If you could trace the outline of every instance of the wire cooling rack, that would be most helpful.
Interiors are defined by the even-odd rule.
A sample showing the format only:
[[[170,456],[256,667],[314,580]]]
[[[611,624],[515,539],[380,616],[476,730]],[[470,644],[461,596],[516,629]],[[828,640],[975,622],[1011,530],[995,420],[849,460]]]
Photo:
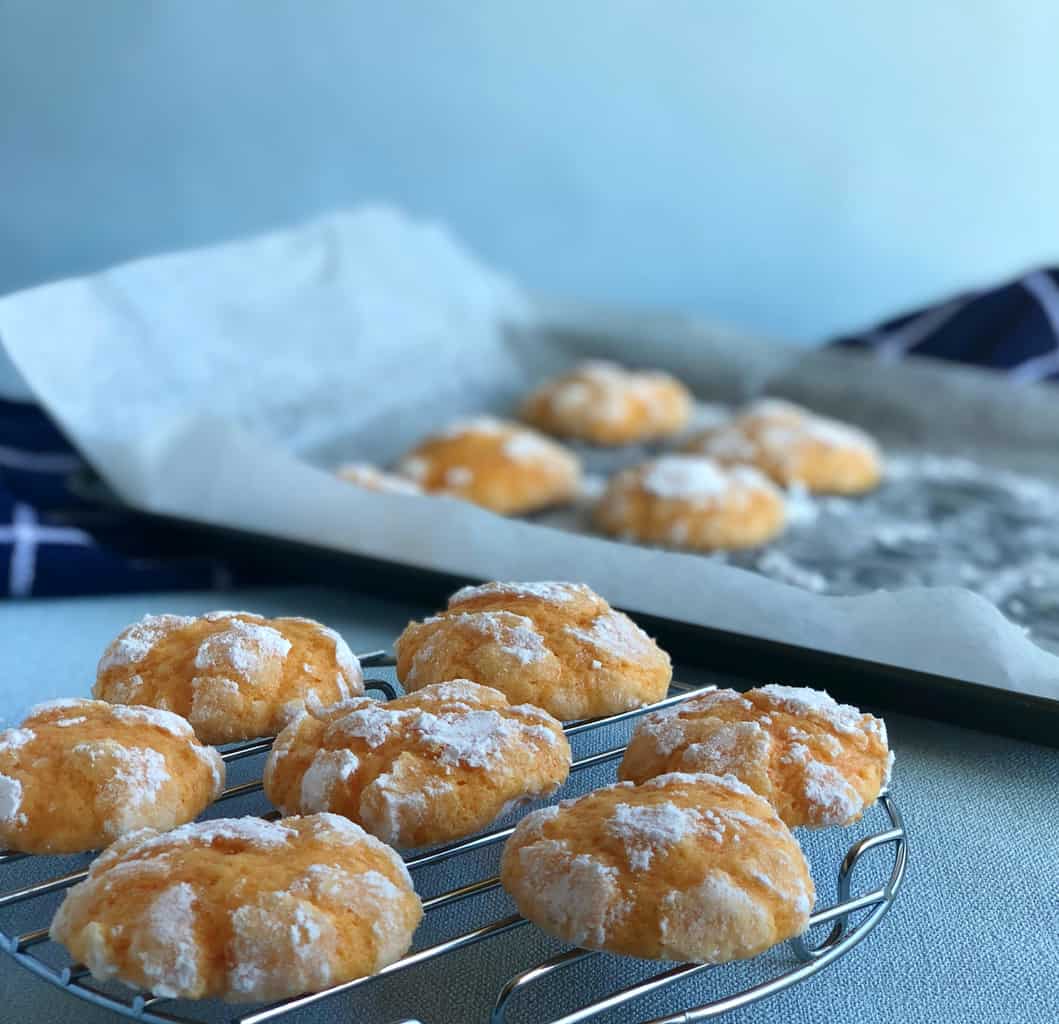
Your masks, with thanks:
[[[888,911],[901,887],[907,864],[907,837],[900,812],[890,793],[884,792],[878,800],[890,826],[853,842],[837,868],[837,902],[812,914],[809,931],[789,943],[796,962],[782,963],[766,978],[706,1003],[641,1024],[684,1024],[711,1019],[779,992],[811,976],[850,950],[870,933]],[[208,1018],[183,1009],[190,1004],[134,992],[115,983],[98,983],[84,965],[61,960],[64,952],[48,940],[51,901],[46,900],[81,881],[88,872],[82,868],[0,893],[0,947],[24,968],[75,997],[133,1019],[154,1024],[199,1024]],[[414,983],[415,968],[528,925],[519,914],[511,914],[431,945],[416,949],[375,975],[349,981],[318,992],[255,1008],[230,1007],[222,1019],[234,1024],[263,1024],[285,1018],[296,1024],[303,1009],[344,994],[360,1002],[357,1018],[369,1024],[425,1024],[414,1018],[386,1022],[367,1015],[372,1007],[363,999],[374,983],[402,971]],[[535,985],[580,962],[609,954],[573,948],[547,958],[507,979],[491,1006],[461,1009],[460,1021],[508,1024],[520,1001]],[[571,1012],[549,1019],[548,1024],[577,1024],[700,973],[723,970],[723,965],[686,964],[673,966],[617,990],[602,993]],[[412,873],[502,843],[515,829],[510,826],[404,858]],[[671,706],[711,688],[673,682],[668,698],[655,704],[602,719],[568,723],[563,729],[568,738],[626,722],[653,710]],[[854,897],[851,882],[855,867],[870,850],[888,847],[892,857],[883,885]],[[491,875],[423,900],[426,915],[499,888],[499,878]],[[226,747],[221,754],[228,765],[268,752],[273,740],[267,738]],[[623,745],[573,761],[571,774],[621,758]],[[263,788],[259,779],[228,787],[218,802],[254,794]],[[366,668],[393,666],[387,652],[374,651],[358,656]],[[365,687],[393,699],[397,691],[385,680],[368,680]],[[0,851],[0,875],[15,862],[27,860],[27,854]],[[12,932],[7,918],[19,916],[37,926]],[[808,940],[813,928],[830,924],[827,936],[815,945]],[[197,1005],[215,1008],[209,1019],[217,1021],[216,1002]]]

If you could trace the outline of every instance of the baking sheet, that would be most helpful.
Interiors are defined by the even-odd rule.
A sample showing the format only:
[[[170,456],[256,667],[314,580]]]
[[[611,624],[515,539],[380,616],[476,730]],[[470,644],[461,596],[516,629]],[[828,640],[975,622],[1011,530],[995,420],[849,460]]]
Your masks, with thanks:
[[[633,365],[648,362],[681,375],[703,399],[734,402],[768,389],[861,424],[889,444],[941,452],[973,451],[980,462],[1059,476],[1055,461],[1059,408],[1044,388],[1008,388],[983,373],[930,366],[877,367],[844,352],[803,356],[788,348],[677,318],[627,315],[543,302],[477,262],[439,227],[417,223],[392,210],[373,208],[329,217],[266,237],[129,264],[92,277],[49,285],[0,300],[0,339],[24,378],[109,484],[129,503],[144,509],[456,574],[484,578],[578,578],[630,610],[1059,700],[1059,659],[1035,644],[988,600],[960,586],[920,587],[850,597],[811,592],[702,556],[636,547],[530,522],[507,520],[454,500],[374,494],[343,484],[322,468],[347,457],[387,462],[428,431],[461,414],[508,409],[529,386],[584,354],[604,354]]]

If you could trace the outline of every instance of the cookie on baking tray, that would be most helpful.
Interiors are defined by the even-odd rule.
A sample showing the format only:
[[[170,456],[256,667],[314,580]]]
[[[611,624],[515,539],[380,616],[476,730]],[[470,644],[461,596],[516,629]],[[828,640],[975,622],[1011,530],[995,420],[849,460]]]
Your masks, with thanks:
[[[639,785],[620,783],[526,815],[506,845],[501,862],[501,881],[523,915],[545,931],[575,945],[645,958],[715,963],[750,957],[806,930],[815,895],[806,860],[794,837],[766,801],[732,776],[673,773]]]
[[[565,374],[547,381],[526,398],[521,408],[521,418],[547,433],[581,440],[600,445],[620,445],[656,440],[678,433],[688,422],[692,407],[691,395],[685,386],[672,376],[661,372],[629,370],[608,361],[586,361]]]
[[[398,677],[407,690],[417,690],[429,684],[457,678],[469,678],[502,691],[512,702],[533,704],[564,721],[610,715],[655,702],[666,696],[672,673],[670,659],[646,633],[584,584],[555,582],[493,583],[459,589],[449,600],[447,609],[420,622],[410,622],[395,644]]]
[[[780,817],[791,827],[847,825],[858,820],[888,782],[892,759],[884,722],[849,705],[839,704],[823,691],[770,684],[741,693],[718,689],[644,716],[635,729],[619,769],[619,778],[639,782],[673,771],[732,774],[775,806]]]
[[[308,700],[327,705],[363,692],[363,678],[359,663],[342,638],[332,630],[312,620],[292,617],[269,619],[247,612],[214,611],[199,617],[151,614],[125,629],[109,646],[99,662],[93,696],[115,703],[151,705],[184,715],[204,742],[221,744],[276,733],[283,727],[292,712]]]
[[[572,500],[576,496],[580,479],[580,464],[575,456],[557,443],[526,427],[487,416],[481,416],[452,423],[448,428],[427,438],[399,461],[398,471],[413,480],[426,492],[444,494],[464,499],[502,514],[528,513]]]
[[[51,925],[51,936],[100,980],[116,979],[167,998],[220,998],[233,1002],[272,1000],[318,990],[378,971],[405,954],[423,911],[403,862],[392,850],[345,818],[324,814],[269,822],[255,818],[223,819],[187,825],[165,834],[145,830],[118,841],[92,863],[87,879],[70,889]]]
[[[335,474],[342,480],[368,490],[383,493],[418,495],[423,493],[422,489],[413,481],[405,477],[392,473],[388,473],[371,464],[359,462],[351,462],[338,467]]]
[[[266,764],[264,782],[266,795],[284,814],[329,811],[350,817],[383,841],[400,848],[419,847],[456,839],[477,832],[519,803],[550,795],[567,779],[571,751],[559,722],[538,708],[526,704],[512,706],[500,691],[462,679],[432,685],[386,703],[364,698],[302,713],[279,735]]]
[[[755,547],[772,539],[784,529],[785,501],[778,488],[751,466],[724,467],[711,459],[692,455],[665,455],[614,475],[594,508],[594,521],[602,531],[626,539],[706,551]]]
[[[812,492],[853,495],[870,491],[878,485],[883,475],[883,458],[876,443],[864,432],[849,425],[817,415],[792,403],[766,398],[751,404],[727,424],[706,430],[688,442],[687,451],[708,456],[724,464],[751,464],[783,486],[800,484]]]
[[[121,836],[146,826],[164,831],[192,820],[222,792],[225,778],[224,762],[215,750],[199,742],[187,721],[174,714],[149,707],[112,705],[103,701],[67,698],[35,706],[20,727],[0,732],[0,847],[31,853],[72,853],[101,848]]]

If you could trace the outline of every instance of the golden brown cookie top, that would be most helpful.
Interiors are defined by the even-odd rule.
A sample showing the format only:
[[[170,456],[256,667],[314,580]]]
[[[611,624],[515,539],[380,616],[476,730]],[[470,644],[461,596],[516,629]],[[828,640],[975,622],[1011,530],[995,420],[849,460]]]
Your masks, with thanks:
[[[546,432],[603,445],[612,445],[654,440],[674,434],[685,426],[691,413],[691,395],[677,379],[659,371],[630,370],[607,361],[586,361],[565,374],[545,382],[524,401],[521,412],[523,418]]]
[[[62,699],[35,706],[20,727],[0,732],[0,844],[31,852],[70,852],[101,847],[124,833],[146,826],[168,827],[191,819],[220,794],[224,783],[224,765],[217,751],[198,742],[189,724],[177,715],[150,707],[119,706],[96,700]]]
[[[222,743],[278,732],[292,709],[311,699],[326,705],[364,691],[361,667],[343,639],[334,631],[313,620],[295,617],[270,619],[248,612],[214,611],[201,616],[149,615],[127,628],[108,646],[99,663],[94,695],[111,702],[146,704],[177,712],[189,720],[199,737],[209,742]]]
[[[452,678],[470,678],[503,691],[513,702],[534,704],[563,720],[611,714],[663,698],[672,675],[668,655],[626,615],[611,608],[603,598],[584,585],[557,582],[529,583],[490,583],[457,591],[444,611],[421,622],[411,622],[396,643],[399,679],[411,689]]]
[[[524,426],[486,415],[451,423],[447,428],[425,439],[399,462],[398,471],[415,482],[425,491],[461,498],[503,514],[516,514],[532,511],[573,499],[580,479],[580,464],[575,456],[557,443]]]
[[[790,826],[846,825],[856,821],[888,782],[891,759],[884,722],[849,705],[839,704],[823,691],[771,684],[740,694],[732,690],[712,691],[643,717],[631,739],[619,771],[620,778],[639,781],[672,771],[732,773],[775,806],[781,818]]]
[[[641,957],[719,962],[753,955],[805,929],[814,898],[813,884],[801,849],[771,806],[732,776],[671,773],[638,786],[623,782],[533,813],[522,820],[504,850],[501,879],[522,913],[546,930],[573,944]]]

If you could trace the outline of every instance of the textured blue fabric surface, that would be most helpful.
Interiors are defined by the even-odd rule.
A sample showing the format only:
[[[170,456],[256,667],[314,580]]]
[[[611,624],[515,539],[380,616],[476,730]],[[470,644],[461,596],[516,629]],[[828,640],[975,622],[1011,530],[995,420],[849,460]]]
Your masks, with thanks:
[[[886,715],[897,755],[893,789],[912,837],[909,879],[892,911],[861,946],[802,985],[723,1019],[743,1022],[922,1022],[1052,1024],[1059,1020],[1059,809],[1059,751],[896,715]],[[201,612],[218,604],[217,596],[187,593],[8,604],[0,609],[0,629],[7,656],[0,715],[8,725],[39,699],[87,693],[100,650],[119,628],[147,611]],[[504,979],[562,947],[528,926],[439,962],[375,984],[361,994],[327,1000],[293,1018],[298,1024],[388,1024],[412,1016],[428,1024],[479,1024]],[[428,609],[326,591],[291,589],[229,592],[220,603],[265,612],[309,615],[337,627],[356,650],[387,646],[408,618]],[[600,955],[554,975],[510,1014],[511,1024],[539,1023],[658,970],[658,966]],[[783,947],[748,964],[716,969],[595,1019],[623,1024],[678,1012],[744,984],[791,958]],[[96,1023],[119,1019],[49,987],[0,955],[1,1020]],[[851,834],[841,830],[800,834],[816,875],[821,906],[833,900],[833,871],[851,839],[881,825],[881,811]],[[419,947],[512,911],[502,893],[465,900],[420,930]],[[452,888],[470,876],[449,866],[416,875],[425,896]],[[564,792],[569,795],[613,780],[614,763],[577,777]],[[875,885],[887,854],[858,868],[855,892]],[[605,749],[621,741],[612,728],[610,736],[588,735],[577,742],[577,754]],[[0,868],[0,889],[7,889],[33,867]],[[262,797],[224,806],[225,814],[261,811]],[[492,874],[498,850],[482,854],[477,868]],[[711,681],[707,675],[683,673],[687,681]],[[203,1019],[224,1020],[224,1013],[209,1013]]]

